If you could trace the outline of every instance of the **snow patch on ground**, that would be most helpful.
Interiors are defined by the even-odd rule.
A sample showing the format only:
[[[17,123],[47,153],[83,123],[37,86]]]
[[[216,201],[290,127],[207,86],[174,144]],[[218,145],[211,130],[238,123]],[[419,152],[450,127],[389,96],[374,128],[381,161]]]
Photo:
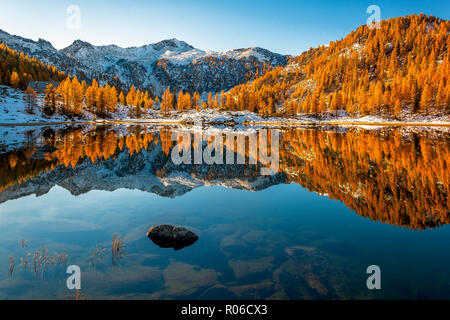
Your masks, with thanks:
[[[56,114],[51,117],[46,116],[42,111],[43,99],[42,97],[38,96],[36,101],[36,105],[33,109],[33,113],[26,112],[27,106],[25,99],[25,95],[22,91],[13,89],[5,86],[0,86],[0,124],[9,124],[28,123],[26,124],[35,123],[42,123],[63,122],[70,121],[68,117]]]
[[[114,113],[110,114],[107,119],[102,119],[85,110],[79,119],[71,119],[63,115],[57,114],[50,117],[42,113],[43,96],[38,96],[33,113],[27,112],[25,94],[21,91],[0,85],[0,124],[7,125],[70,122],[76,123],[81,122],[96,122],[100,123],[115,122],[120,122],[142,124],[148,123],[153,124],[180,124],[193,125],[198,124],[225,125],[291,125],[340,125],[375,126],[384,124],[399,125],[405,124],[442,125],[450,125],[450,115],[429,114],[425,115],[404,111],[399,120],[390,119],[377,115],[354,117],[350,116],[344,111],[333,113],[324,114],[318,117],[308,114],[299,114],[289,117],[274,117],[266,118],[249,111],[227,111],[211,109],[197,111],[193,110],[182,112],[173,111],[165,115],[159,110],[146,110],[141,107],[141,117],[136,120],[136,107],[119,105]]]

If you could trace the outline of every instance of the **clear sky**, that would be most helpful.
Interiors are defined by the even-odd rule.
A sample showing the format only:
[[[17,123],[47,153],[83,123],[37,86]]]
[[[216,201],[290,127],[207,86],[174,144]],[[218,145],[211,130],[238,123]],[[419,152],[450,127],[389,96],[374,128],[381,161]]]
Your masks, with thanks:
[[[221,51],[231,49],[258,46],[280,53],[297,55],[307,49],[339,39],[366,22],[369,16],[366,12],[369,5],[379,5],[382,19],[421,12],[448,19],[450,15],[450,0],[406,0],[396,1],[374,0],[368,1],[356,0],[338,1],[312,0],[308,1],[294,0],[269,1],[265,0],[230,0],[226,1],[210,0],[69,0],[42,0],[38,1],[24,0],[0,0],[0,29],[10,33],[33,39],[43,38],[49,41],[58,49],[68,46],[76,39],[81,39],[97,45],[116,44],[123,47],[138,46],[171,38],[183,40],[200,49]],[[67,21],[70,16],[67,12],[69,5],[77,5],[80,9],[80,29],[71,29],[67,27]],[[70,22],[75,22],[73,14]]]

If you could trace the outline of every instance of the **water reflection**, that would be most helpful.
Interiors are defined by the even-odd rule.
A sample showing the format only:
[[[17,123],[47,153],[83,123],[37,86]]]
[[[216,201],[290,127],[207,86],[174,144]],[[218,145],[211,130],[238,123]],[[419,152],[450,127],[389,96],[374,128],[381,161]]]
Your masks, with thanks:
[[[448,298],[450,259],[443,255],[450,241],[449,222],[449,180],[450,139],[446,129],[433,131],[392,128],[369,130],[361,128],[310,128],[280,129],[279,170],[274,176],[261,175],[261,164],[174,164],[170,156],[177,143],[171,139],[174,133],[198,134],[198,128],[127,126],[46,128],[29,132],[13,144],[0,142],[0,223],[0,299],[82,298],[103,299],[298,299]],[[183,226],[200,236],[197,242],[178,251],[162,249],[148,240],[147,232],[151,226],[163,224]],[[383,272],[383,293],[369,292],[365,286],[367,265],[381,264]],[[76,263],[83,271],[83,291],[67,294],[65,267]],[[236,156],[250,158],[251,149],[238,150]],[[236,127],[234,133],[248,134],[248,129]],[[206,138],[212,131],[203,130]],[[35,265],[39,276],[32,271]]]
[[[181,129],[165,127],[160,129],[135,126],[126,128],[120,127],[96,127],[89,131],[82,128],[58,131],[48,129],[42,133],[41,139],[22,148],[0,154],[0,203],[32,194],[42,195],[56,185],[62,186],[76,196],[94,190],[137,189],[172,198],[183,195],[196,188],[207,185],[219,185],[238,189],[261,190],[277,184],[296,183],[312,191],[341,201],[358,214],[374,220],[415,229],[433,228],[449,222],[449,180],[450,138],[447,132],[408,132],[390,128],[377,130],[349,129],[341,130],[309,128],[283,130],[280,139],[280,170],[273,176],[262,176],[259,171],[260,164],[187,164],[175,165],[171,159],[172,150],[176,144],[171,137]],[[252,156],[249,145],[242,151],[247,159]],[[224,145],[228,149],[234,146]]]

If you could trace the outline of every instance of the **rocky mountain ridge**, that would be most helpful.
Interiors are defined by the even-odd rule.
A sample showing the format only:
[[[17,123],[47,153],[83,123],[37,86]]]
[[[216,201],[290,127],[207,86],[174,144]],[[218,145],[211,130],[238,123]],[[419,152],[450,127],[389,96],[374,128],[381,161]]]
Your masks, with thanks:
[[[148,90],[154,95],[160,95],[165,88],[169,87],[173,90],[196,91],[201,93],[225,91],[255,76],[257,72],[261,73],[266,65],[277,66],[285,66],[288,61],[288,56],[280,55],[258,47],[232,50],[224,52],[205,51],[197,49],[183,41],[175,39],[164,40],[159,42],[138,47],[122,48],[116,45],[96,46],[84,41],[77,40],[64,49],[58,50],[49,42],[43,39],[36,41],[16,36],[0,30],[0,43],[4,43],[10,48],[36,58],[82,80],[98,79],[102,83],[109,83],[127,90],[132,84],[143,90]]]

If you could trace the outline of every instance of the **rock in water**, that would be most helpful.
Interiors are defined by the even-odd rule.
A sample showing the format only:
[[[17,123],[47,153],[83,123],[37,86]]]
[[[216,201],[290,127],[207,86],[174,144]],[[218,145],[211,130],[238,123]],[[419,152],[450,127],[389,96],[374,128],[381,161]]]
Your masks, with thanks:
[[[180,250],[186,247],[193,245],[198,240],[198,236],[194,233],[182,227],[166,225],[162,225],[158,226],[154,226],[148,231],[147,235],[155,244],[162,248],[172,248],[175,250]]]

